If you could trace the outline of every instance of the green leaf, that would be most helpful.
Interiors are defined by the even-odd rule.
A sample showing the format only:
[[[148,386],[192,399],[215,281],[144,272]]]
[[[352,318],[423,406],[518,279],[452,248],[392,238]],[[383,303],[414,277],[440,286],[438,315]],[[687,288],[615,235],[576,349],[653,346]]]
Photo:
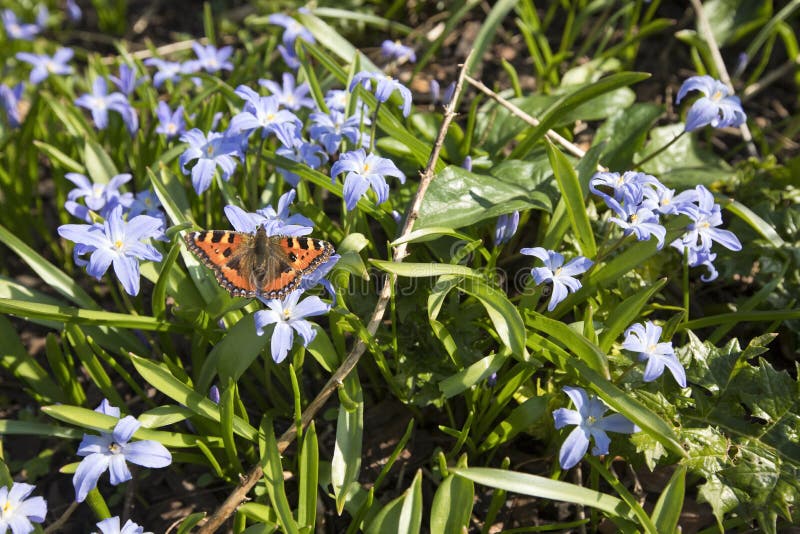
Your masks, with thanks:
[[[650,74],[634,72],[620,72],[601,79],[594,83],[581,87],[558,99],[539,118],[540,122],[538,126],[530,130],[511,153],[510,157],[519,159],[526,155],[545,134],[550,129],[565,115],[570,111],[585,103],[597,98],[604,94],[620,88],[635,84],[650,77]],[[597,106],[600,111],[607,106]]]
[[[479,279],[465,279],[463,284],[456,287],[461,291],[470,295],[479,300],[486,310],[500,339],[509,349],[513,355],[526,362],[530,357],[525,346],[526,340],[526,332],[525,325],[518,311],[505,294]]]
[[[71,172],[81,173],[82,174],[86,172],[84,166],[67,155],[56,147],[41,141],[34,140],[33,143],[39,150],[47,156],[55,166],[59,166],[65,170]]]
[[[529,311],[526,317],[526,324],[532,329],[545,333],[587,364],[606,378],[610,377],[606,353],[583,336],[565,324],[538,313]]]
[[[700,184],[708,186],[715,182],[728,183],[735,178],[735,173],[725,161],[710,151],[701,147],[698,137],[694,135],[685,134],[665,150],[643,165],[642,171],[655,175],[667,186],[679,189],[688,189]],[[670,142],[684,131],[683,123],[679,123],[655,128],[650,131],[650,142],[637,154],[637,161],[641,161],[649,155]]]
[[[199,390],[206,391],[210,387],[215,375],[219,374],[220,378],[225,381],[230,377],[236,380],[243,375],[269,342],[271,338],[267,330],[260,337],[256,332],[253,314],[248,314],[242,318],[226,332],[223,338],[216,343],[203,364],[197,383]]]
[[[23,345],[14,327],[6,317],[0,316],[0,337],[3,341],[0,351],[0,365],[16,378],[29,386],[36,394],[41,402],[52,403],[69,401],[66,396],[48,374],[28,352]]]
[[[771,244],[774,248],[780,248],[784,246],[785,242],[773,227],[766,221],[740,202],[731,199],[727,202],[723,203],[724,208],[734,214],[746,223]]]
[[[18,237],[0,224],[0,240],[11,249],[47,284],[60,294],[83,308],[99,310],[100,306],[76,283],[74,279],[56,267]]]
[[[88,429],[105,432],[111,432],[120,419],[84,408],[66,405],[42,406],[44,413],[56,419]],[[210,446],[222,448],[222,441],[218,438],[211,436],[197,436],[186,434],[153,430],[141,427],[134,433],[134,438],[141,440],[155,440],[168,447],[181,448],[195,448],[200,440]]]
[[[340,402],[337,421],[335,446],[331,466],[331,480],[336,501],[337,512],[341,515],[348,495],[348,489],[352,483],[356,482],[360,471],[363,434],[363,414],[364,408],[363,395],[360,383],[356,374],[351,373],[344,380],[342,386],[339,390]]]
[[[507,418],[499,423],[484,439],[479,448],[479,452],[486,452],[513,439],[520,432],[522,432],[531,427],[535,422],[540,420],[549,415],[548,406],[548,397],[542,396],[529,398],[513,409]]]
[[[492,354],[483,358],[455,374],[443,380],[439,384],[439,388],[442,392],[445,398],[451,398],[463,392],[479,382],[487,378],[499,369],[507,359],[510,354],[501,352],[497,354]]]
[[[297,522],[301,528],[312,530],[315,524],[318,500],[319,464],[319,449],[315,425],[313,419],[303,435],[298,460],[298,468],[299,474]]]
[[[380,534],[390,532],[405,533],[418,533],[421,525],[422,503],[421,480],[421,471],[418,471],[410,487],[400,496],[387,503],[374,517],[365,530],[366,534]]]
[[[525,495],[563,502],[569,502],[595,508],[611,516],[635,522],[635,516],[629,507],[621,500],[615,497],[580,486],[535,475],[491,468],[474,468],[450,468],[451,472],[479,484]]]
[[[36,319],[55,321],[65,323],[91,325],[102,325],[151,331],[176,332],[183,332],[187,331],[187,326],[161,321],[154,317],[81,309],[73,307],[31,303],[12,299],[0,299],[0,312],[18,316],[27,320]]]
[[[82,439],[84,433],[77,429],[62,427],[52,424],[27,421],[5,420],[0,420],[0,435],[16,435],[43,436],[49,438]]]
[[[608,118],[598,130],[592,142],[592,146],[598,146],[603,142],[607,143],[601,160],[603,165],[610,169],[614,170],[630,168],[636,152],[641,149],[652,126],[656,120],[664,111],[663,106],[647,103],[638,103],[620,110]]]
[[[578,180],[577,175],[570,162],[563,153],[559,150],[548,140],[546,144],[547,154],[567,209],[573,231],[580,245],[580,253],[589,258],[595,258],[597,251],[593,230],[590,224],[584,199],[584,193]]]
[[[272,419],[268,417],[263,418],[259,434],[259,443],[261,463],[263,470],[265,483],[270,502],[277,513],[278,521],[285,532],[299,534],[299,530],[294,518],[285,492],[282,463],[274,432]]]
[[[455,264],[443,263],[421,263],[399,262],[371,259],[368,262],[384,271],[404,277],[433,277],[445,275],[453,275],[479,278],[485,275],[465,266]]]
[[[220,415],[218,406],[204,395],[195,391],[172,375],[168,370],[149,360],[131,354],[131,360],[139,374],[151,385],[159,391],[180,404],[185,406],[195,413],[205,418],[220,423]],[[251,441],[255,441],[257,434],[257,430],[237,416],[233,417],[233,429],[236,434]]]
[[[85,140],[84,151],[85,166],[89,177],[96,182],[106,184],[115,176],[119,173],[110,156],[105,152],[101,146],[90,138],[86,136]]]
[[[652,513],[651,518],[656,527],[658,532],[676,532],[679,519],[684,504],[685,490],[686,466],[678,466],[660,496]]]
[[[721,46],[736,41],[753,30],[761,27],[770,17],[772,13],[771,2],[754,2],[747,0],[708,0],[702,4],[716,41]]]
[[[550,199],[543,191],[550,186],[545,182],[551,173],[546,159],[542,158],[536,161],[534,173],[514,177],[513,181],[496,176],[481,175],[470,172],[460,167],[450,166],[437,174],[430,186],[422,204],[416,228],[444,226],[451,228],[460,228],[516,210],[524,211],[530,209],[550,211],[551,207]]]
[[[430,532],[445,534],[461,534],[468,530],[474,502],[474,485],[471,480],[451,474],[442,480],[434,495],[431,507]]]
[[[149,410],[140,414],[137,418],[143,427],[152,429],[170,425],[184,421],[193,416],[194,412],[182,406],[168,405],[164,405]]]

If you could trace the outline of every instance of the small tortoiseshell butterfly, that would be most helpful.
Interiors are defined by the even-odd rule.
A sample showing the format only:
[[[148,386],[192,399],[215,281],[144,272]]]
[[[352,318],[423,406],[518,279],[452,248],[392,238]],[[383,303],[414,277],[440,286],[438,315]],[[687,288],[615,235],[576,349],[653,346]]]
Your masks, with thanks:
[[[269,299],[280,299],[299,287],[302,277],[311,273],[327,261],[335,252],[331,244],[322,240],[304,237],[278,236],[268,236],[263,226],[259,226],[255,234],[231,231],[214,230],[185,233],[184,237],[188,250],[192,251],[207,267],[213,270],[219,284],[233,296],[248,297],[260,296]]]

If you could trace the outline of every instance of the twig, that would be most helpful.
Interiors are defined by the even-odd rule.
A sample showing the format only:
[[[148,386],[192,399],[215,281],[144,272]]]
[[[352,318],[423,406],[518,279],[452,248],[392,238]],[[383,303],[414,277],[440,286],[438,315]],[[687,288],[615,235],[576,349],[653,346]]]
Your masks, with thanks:
[[[434,146],[425,169],[421,174],[420,183],[407,213],[399,239],[410,234],[418,217],[422,202],[428,188],[435,175],[434,169],[437,162],[450,124],[455,115],[455,107],[462,89],[467,67],[470,63],[468,56],[464,63],[451,101],[447,108]],[[307,427],[332,394],[355,367],[366,349],[366,344],[359,338],[347,357],[318,394],[303,412],[301,420],[303,427]],[[249,492],[263,475],[262,467],[258,464],[242,477],[239,485],[199,529],[198,534],[213,534],[244,500]],[[395,275],[388,275],[385,280],[377,302],[366,328],[370,336],[374,336],[382,319],[391,296],[395,280]],[[296,437],[298,428],[293,424],[277,441],[278,452],[282,454]],[[395,262],[401,262],[406,255],[407,243],[402,243],[394,249],[392,257]]]
[[[64,525],[69,519],[74,512],[76,510],[80,503],[73,501],[57,520],[44,529],[44,534],[52,534],[56,532],[61,532]]]
[[[731,92],[735,92],[733,86],[718,45],[712,31],[711,27],[700,0],[690,0],[698,20],[698,24],[701,35],[706,41],[708,45],[715,65],[719,74],[721,81],[727,85]],[[743,122],[739,127],[742,137],[745,142],[749,155],[754,157],[758,156],[752,135],[746,122]]]
[[[472,85],[510,111],[515,116],[519,118],[528,124],[535,127],[539,126],[540,121],[519,108],[493,91],[481,82],[466,75],[465,79]],[[586,153],[581,149],[562,136],[552,130],[548,130],[544,135],[550,140],[562,146],[571,154],[579,158],[584,157]],[[608,169],[598,164],[596,169],[601,172],[606,172]]]

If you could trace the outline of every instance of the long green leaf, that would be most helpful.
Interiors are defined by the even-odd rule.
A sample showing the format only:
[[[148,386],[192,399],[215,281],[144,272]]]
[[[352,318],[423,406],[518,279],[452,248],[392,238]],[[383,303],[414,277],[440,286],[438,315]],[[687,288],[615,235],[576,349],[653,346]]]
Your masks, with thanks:
[[[684,502],[685,493],[686,473],[687,470],[685,466],[678,466],[667,485],[662,492],[652,513],[651,519],[657,528],[658,532],[676,532]]]
[[[364,408],[363,395],[360,383],[356,374],[351,373],[345,379],[339,393],[341,402],[338,415],[335,446],[331,466],[331,480],[336,501],[337,513],[342,513],[351,483],[357,481],[361,466],[361,459],[363,432],[363,414]]]
[[[551,143],[548,139],[545,144],[550,162],[560,190],[565,203],[573,231],[580,245],[582,255],[591,258],[596,256],[597,250],[593,230],[589,221],[587,210],[584,201],[584,195],[576,173],[567,157]]]
[[[0,240],[17,254],[46,283],[60,294],[83,308],[99,310],[100,306],[69,276],[44,258],[32,248],[0,224]]]
[[[218,406],[204,395],[195,391],[172,375],[168,370],[149,360],[131,354],[131,360],[139,374],[150,384],[162,393],[201,416],[216,422],[220,423],[220,415]],[[255,441],[257,436],[257,430],[237,416],[233,416],[233,429],[236,434],[251,441]]]
[[[517,308],[513,305],[505,294],[479,279],[465,279],[463,284],[458,286],[459,290],[472,296],[479,300],[486,310],[499,337],[509,349],[513,355],[526,362],[530,357],[525,346],[526,340],[526,333],[525,324]]]
[[[319,446],[314,421],[312,421],[303,435],[298,462],[299,476],[297,521],[299,526],[312,530],[315,524],[318,499],[319,463]]]
[[[27,320],[39,319],[69,323],[91,325],[102,325],[151,331],[176,332],[186,332],[188,327],[158,320],[154,317],[81,309],[72,307],[32,303],[11,299],[0,299],[0,312],[17,316]]]
[[[277,514],[278,520],[284,532],[299,534],[298,526],[293,517],[284,486],[283,469],[271,418],[265,417],[262,421],[259,434],[259,443],[261,463],[263,469],[266,488],[272,505]]]
[[[440,263],[421,263],[397,262],[373,259],[369,259],[369,262],[384,271],[404,277],[432,277],[446,275],[452,275],[472,277],[477,278],[485,275],[468,267],[456,264]]]
[[[631,521],[636,521],[636,517],[628,506],[621,500],[615,497],[580,486],[540,476],[498,469],[473,467],[471,468],[450,468],[451,472],[480,484],[495,488],[530,496],[564,502],[569,502],[595,508],[613,516]]]

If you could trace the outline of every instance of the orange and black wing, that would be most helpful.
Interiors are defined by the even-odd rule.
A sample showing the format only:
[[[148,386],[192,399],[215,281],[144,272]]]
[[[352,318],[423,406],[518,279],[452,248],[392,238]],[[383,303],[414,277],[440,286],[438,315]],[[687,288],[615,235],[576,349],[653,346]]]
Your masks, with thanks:
[[[194,253],[206,266],[214,271],[218,283],[233,296],[241,296],[250,297],[255,296],[257,289],[250,274],[249,263],[246,256],[250,250],[253,236],[246,233],[217,230],[192,232],[183,235],[188,249]]]
[[[298,287],[303,276],[312,273],[329,259],[334,252],[333,246],[328,242],[313,238],[284,236],[274,236],[270,238],[270,249],[274,250],[274,258],[268,258],[273,272],[263,279],[261,293],[268,298],[281,298]]]

